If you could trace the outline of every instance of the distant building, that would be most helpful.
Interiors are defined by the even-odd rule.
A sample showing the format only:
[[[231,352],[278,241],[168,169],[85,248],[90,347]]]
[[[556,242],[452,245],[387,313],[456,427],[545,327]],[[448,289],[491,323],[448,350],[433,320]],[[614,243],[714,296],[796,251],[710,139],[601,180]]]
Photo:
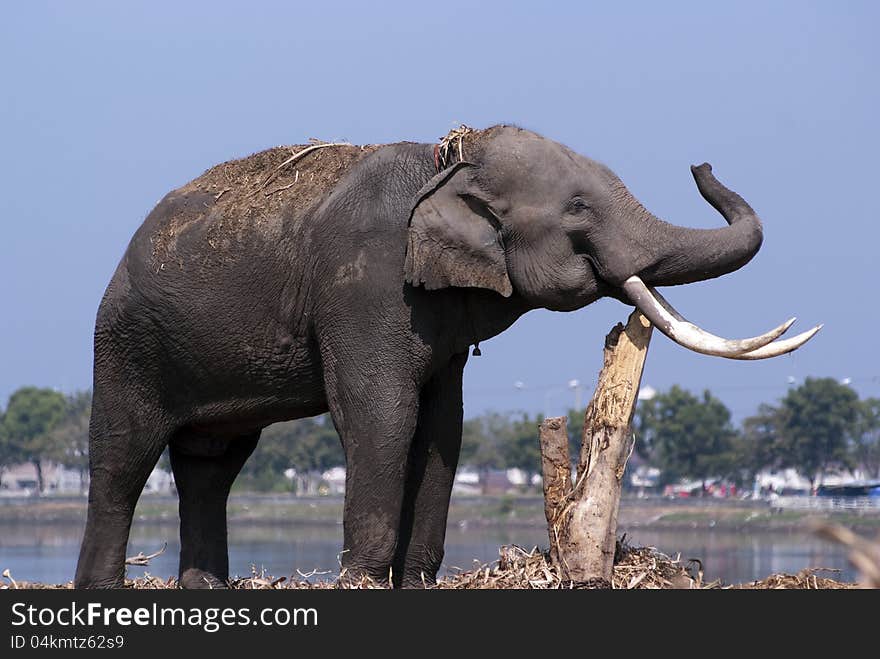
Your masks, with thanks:
[[[330,469],[322,473],[321,494],[326,494],[339,495],[344,494],[345,490],[346,471],[345,467],[338,466]]]
[[[453,486],[453,493],[461,495],[497,494],[516,493],[527,483],[527,473],[519,469],[501,470],[496,469],[480,472],[468,467],[463,467],[456,475]],[[541,483],[532,478],[531,483]]]
[[[777,470],[765,470],[756,475],[754,483],[754,494],[758,496],[773,494],[810,494],[810,484],[809,480],[799,475],[796,470],[789,468]]]
[[[530,487],[541,487],[542,483],[542,478],[540,474],[530,474],[526,471],[518,468],[512,468],[505,471],[508,480],[511,484],[519,488]]]
[[[455,476],[452,493],[462,495],[477,495],[481,493],[480,480],[478,472],[472,468],[468,467],[462,467],[457,472]]]
[[[484,493],[489,494],[505,494],[516,490],[516,485],[512,483],[506,470],[489,470],[488,472],[484,472],[481,476],[480,484]]]
[[[645,464],[641,464],[631,471],[629,475],[629,483],[631,487],[641,491],[650,490],[654,490],[658,488],[661,473],[659,469],[655,467],[651,467]]]
[[[44,488],[43,495],[58,494],[78,494],[87,490],[88,482],[88,475],[47,461],[42,466]],[[31,462],[18,464],[5,468],[0,475],[0,496],[30,496],[37,493],[38,481],[36,468]]]
[[[143,491],[144,493],[159,494],[168,494],[175,491],[174,481],[171,473],[157,467],[151,472]]]
[[[783,495],[788,494],[810,494],[810,483],[808,479],[800,475],[794,468],[774,470],[765,470],[756,475],[754,486],[754,492],[756,496],[771,494]],[[815,486],[822,485],[845,485],[862,482],[868,480],[866,474],[857,469],[851,472],[828,473],[822,474],[816,479]]]
[[[71,469],[47,461],[42,467],[44,486],[43,495],[73,495],[84,494],[88,491],[89,477],[87,472]],[[36,469],[32,463],[20,463],[4,469],[0,475],[0,496],[16,497],[21,496],[32,496],[37,494],[38,479]],[[157,467],[150,475],[144,489],[145,493],[167,494],[173,491],[173,479],[171,474]]]

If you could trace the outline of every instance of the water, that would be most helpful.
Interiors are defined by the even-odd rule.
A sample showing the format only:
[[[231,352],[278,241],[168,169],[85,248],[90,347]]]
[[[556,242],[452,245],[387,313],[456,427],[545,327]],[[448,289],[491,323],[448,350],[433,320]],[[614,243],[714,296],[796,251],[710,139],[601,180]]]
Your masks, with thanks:
[[[801,532],[771,531],[748,532],[710,529],[678,530],[627,529],[621,526],[634,546],[652,546],[669,555],[681,554],[682,559],[698,558],[702,561],[706,580],[721,579],[726,583],[741,583],[759,579],[775,573],[795,573],[807,567],[839,568],[840,573],[827,576],[853,582],[858,576],[847,561],[845,549]],[[342,527],[335,524],[243,524],[230,527],[230,574],[251,575],[253,563],[275,577],[317,570],[330,572],[326,578],[338,573],[338,557],[342,543]],[[17,580],[62,583],[73,578],[82,530],[81,524],[65,523],[31,525],[23,523],[3,523],[0,527],[0,570],[8,568]],[[546,531],[538,527],[497,528],[453,526],[448,530],[443,573],[472,568],[475,560],[484,563],[496,560],[499,545],[514,543],[529,548],[535,545],[547,546]],[[144,572],[163,577],[177,574],[178,539],[176,525],[169,523],[136,524],[132,532],[129,555],[153,552],[167,542],[167,551],[148,567],[128,566],[129,577],[141,576]]]

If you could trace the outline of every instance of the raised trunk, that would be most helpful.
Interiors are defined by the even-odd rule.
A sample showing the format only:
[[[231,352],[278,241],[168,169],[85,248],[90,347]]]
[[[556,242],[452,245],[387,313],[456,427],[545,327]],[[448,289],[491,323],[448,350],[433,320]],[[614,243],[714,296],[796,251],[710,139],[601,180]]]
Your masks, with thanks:
[[[744,265],[756,254],[762,243],[762,228],[760,220],[753,210],[739,195],[723,186],[712,174],[711,166],[705,163],[691,168],[701,195],[727,220],[729,226],[716,229],[699,229],[680,227],[663,221],[654,216],[633,198],[630,207],[634,217],[629,262],[612,266],[611,284],[621,285],[628,276],[639,275],[649,287],[683,284],[714,278],[736,270]]]

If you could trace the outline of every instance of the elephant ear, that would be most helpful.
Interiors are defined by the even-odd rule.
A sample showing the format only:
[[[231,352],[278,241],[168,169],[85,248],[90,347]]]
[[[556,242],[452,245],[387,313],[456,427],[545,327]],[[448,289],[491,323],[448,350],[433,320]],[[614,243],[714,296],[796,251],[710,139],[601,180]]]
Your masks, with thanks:
[[[498,223],[472,179],[476,164],[460,162],[436,175],[420,190],[410,216],[405,267],[405,280],[415,286],[422,284],[428,290],[450,287],[472,287],[490,289],[508,298],[512,292],[512,287],[507,271],[505,254]]]

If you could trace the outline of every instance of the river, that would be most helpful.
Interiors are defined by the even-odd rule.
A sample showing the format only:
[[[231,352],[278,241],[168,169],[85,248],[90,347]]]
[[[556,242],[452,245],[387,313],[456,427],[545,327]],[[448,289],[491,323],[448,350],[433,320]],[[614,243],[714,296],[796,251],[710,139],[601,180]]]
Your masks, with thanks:
[[[749,531],[706,528],[680,530],[620,527],[632,545],[652,546],[672,557],[680,553],[683,560],[696,558],[702,561],[706,581],[720,579],[727,584],[749,582],[777,573],[795,573],[807,567],[833,568],[841,571],[826,576],[848,581],[856,580],[856,571],[848,564],[845,549],[800,531]],[[325,579],[338,572],[338,557],[342,542],[341,526],[337,524],[299,522],[270,524],[236,523],[230,527],[230,573],[243,576],[251,574],[252,566],[276,577],[315,571],[326,572]],[[0,570],[9,569],[15,580],[62,583],[72,579],[82,531],[81,524],[67,522],[34,524],[19,521],[0,524]],[[516,544],[529,548],[535,545],[547,546],[546,531],[536,525],[505,528],[497,526],[451,525],[448,532],[443,573],[449,573],[496,560],[500,544]],[[134,524],[129,553],[151,553],[167,542],[167,551],[146,568],[129,566],[128,576],[141,576],[144,572],[163,577],[176,575],[179,546],[176,525],[169,523]]]

